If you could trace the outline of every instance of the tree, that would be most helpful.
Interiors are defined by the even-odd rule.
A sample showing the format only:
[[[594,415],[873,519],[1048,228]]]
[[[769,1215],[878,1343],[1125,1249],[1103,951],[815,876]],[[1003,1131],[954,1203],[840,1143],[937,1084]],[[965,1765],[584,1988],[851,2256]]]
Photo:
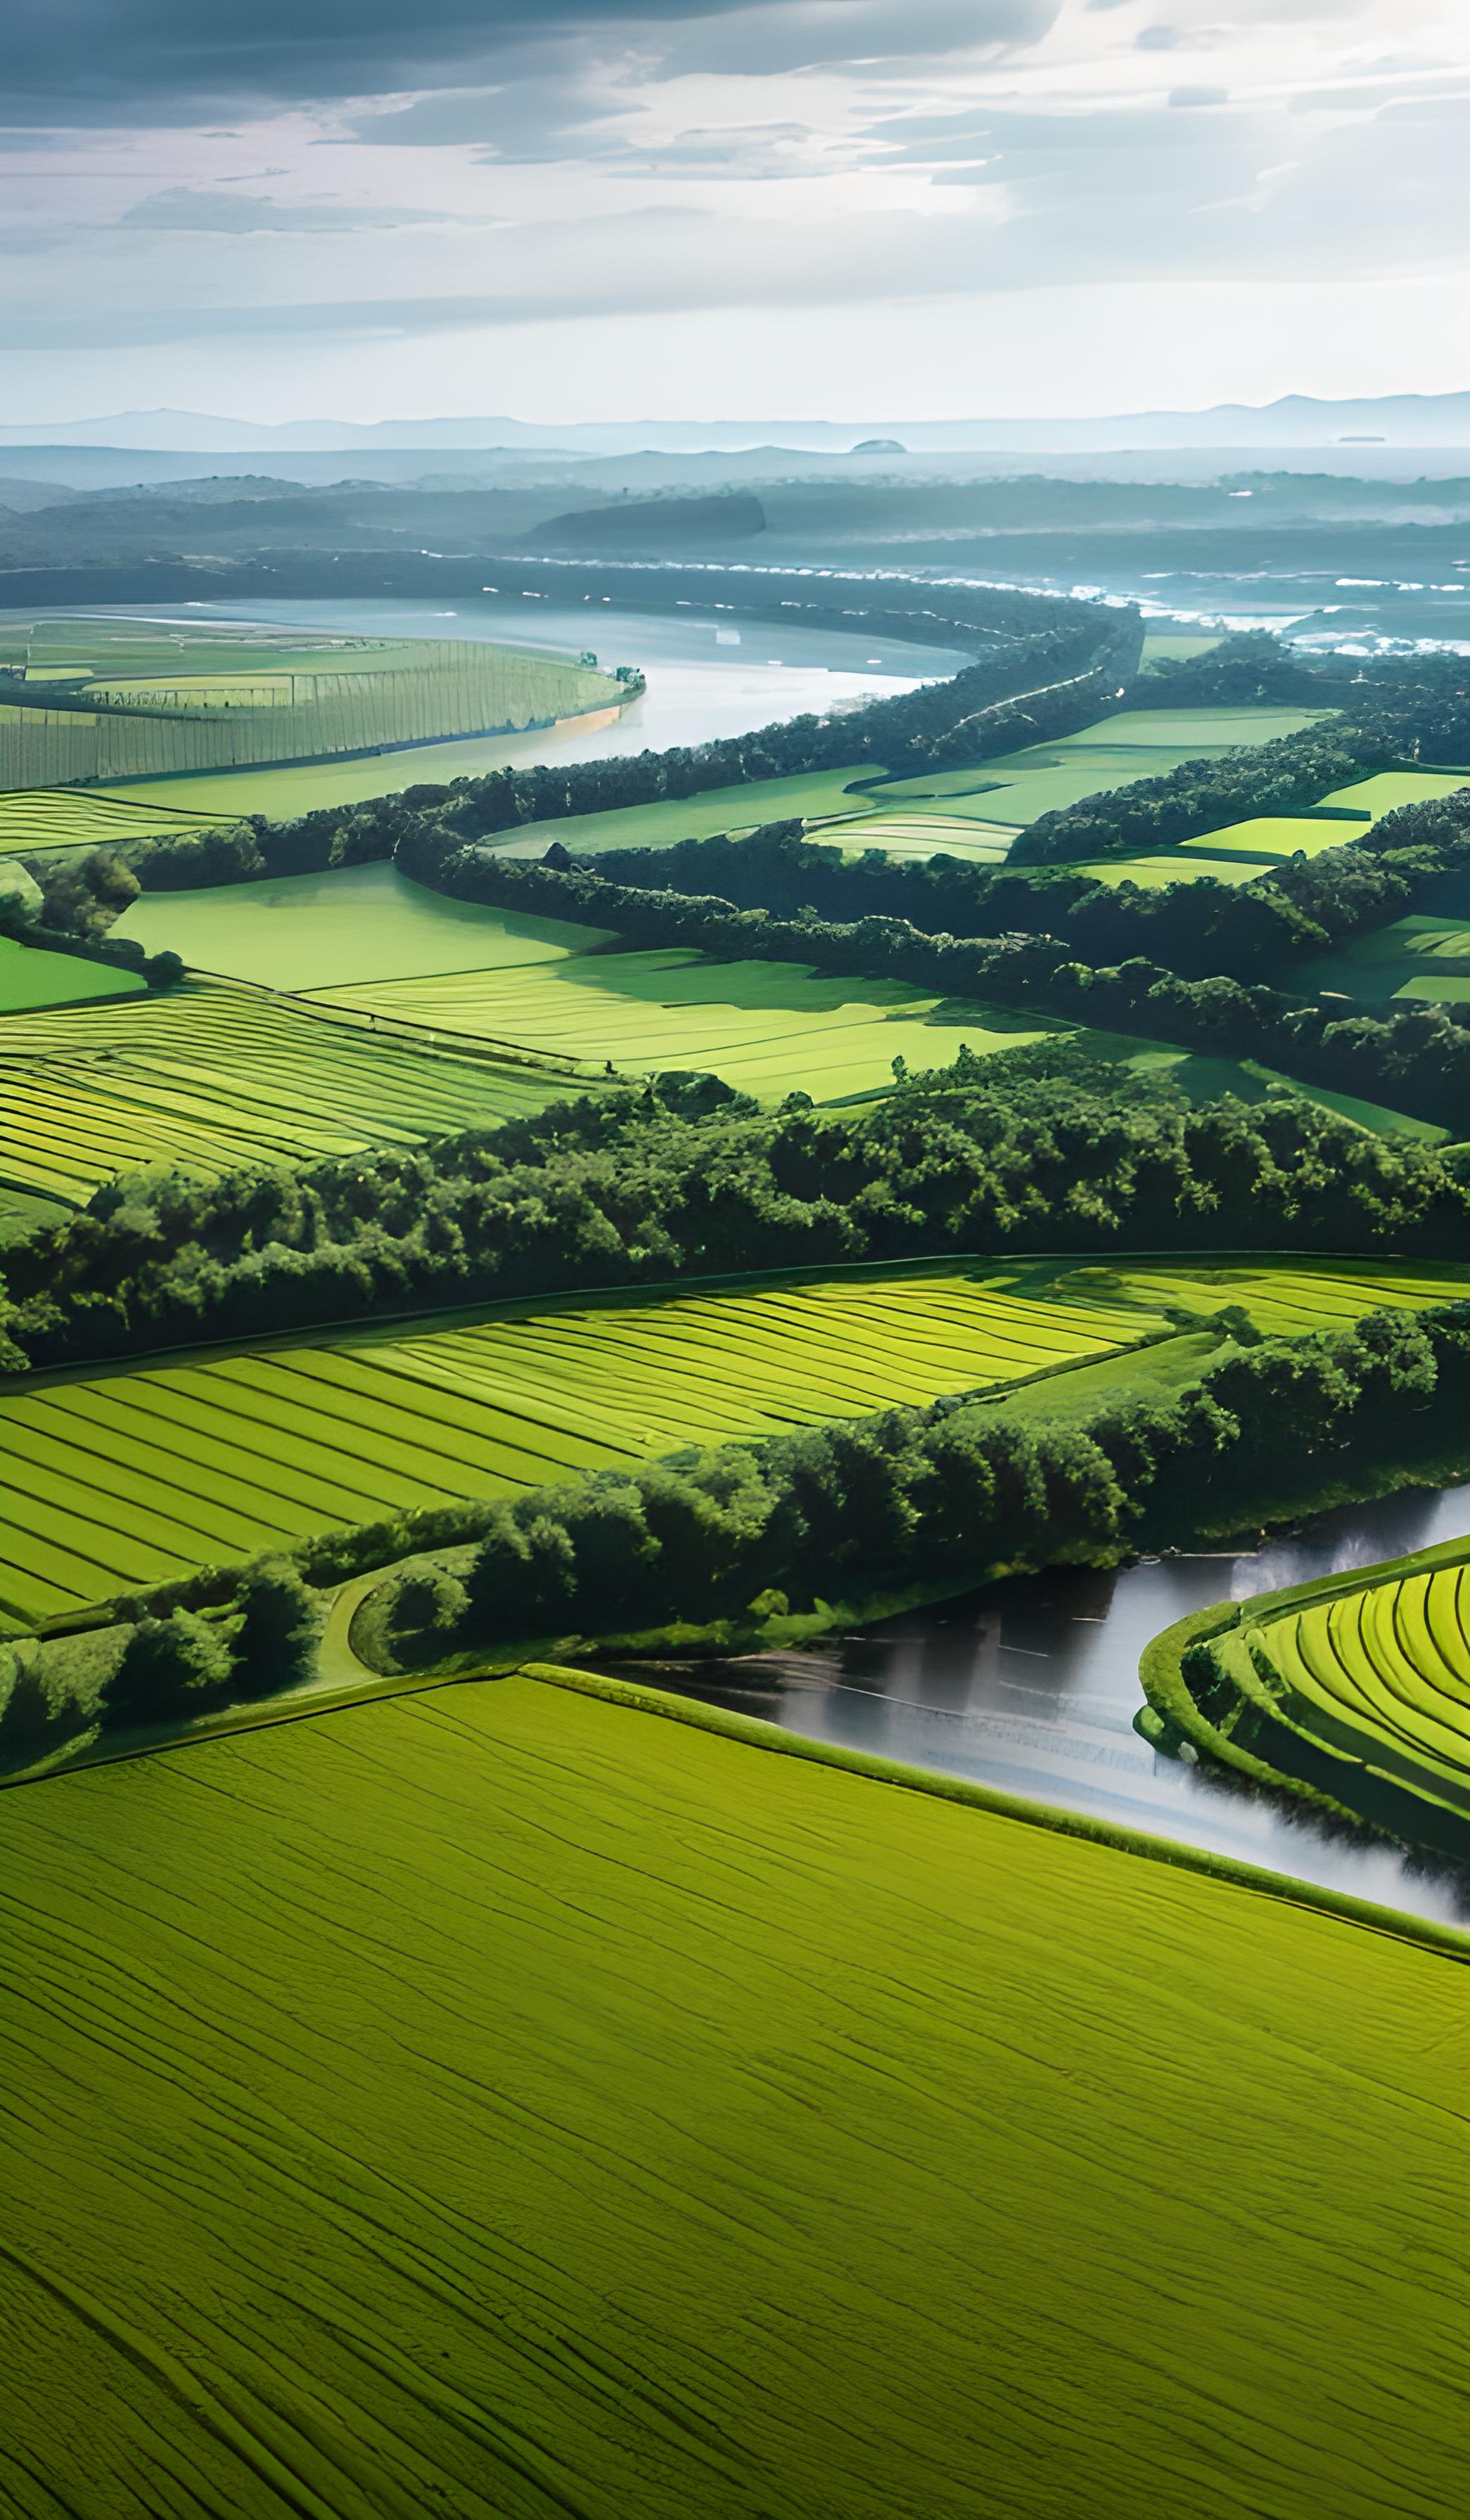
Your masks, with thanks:
[[[232,1638],[237,1694],[266,1696],[300,1685],[312,1676],[322,1621],[321,1604],[294,1568],[284,1560],[266,1560],[247,1569],[238,1598],[240,1614]]]
[[[219,1627],[178,1608],[167,1619],[146,1617],[133,1629],[117,1665],[102,1690],[101,1711],[105,1728],[153,1727],[201,1714],[229,1699],[235,1663],[228,1641]]]
[[[400,1576],[390,1588],[384,1604],[387,1627],[395,1646],[406,1646],[415,1659],[428,1659],[436,1649],[449,1650],[466,1612],[468,1596],[464,1584],[441,1569],[428,1567]]]

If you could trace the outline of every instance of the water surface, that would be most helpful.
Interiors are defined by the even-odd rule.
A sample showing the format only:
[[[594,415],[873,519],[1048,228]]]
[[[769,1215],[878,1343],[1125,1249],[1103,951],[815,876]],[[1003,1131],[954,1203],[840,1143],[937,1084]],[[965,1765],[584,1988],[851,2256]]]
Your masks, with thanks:
[[[1313,1519],[1300,1531],[1227,1553],[1146,1558],[1117,1572],[1063,1568],[988,1586],[962,1598],[790,1652],[659,1668],[659,1685],[770,1721],[807,1736],[955,1776],[1205,1848],[1439,1919],[1465,1922],[1466,1909],[1451,1883],[1407,1868],[1392,1851],[1336,1841],[1268,1800],[1245,1798],[1154,1750],[1132,1728],[1143,1699],[1136,1672],[1148,1640],[1197,1607],[1297,1584],[1470,1534],[1470,1487],[1412,1492]]]

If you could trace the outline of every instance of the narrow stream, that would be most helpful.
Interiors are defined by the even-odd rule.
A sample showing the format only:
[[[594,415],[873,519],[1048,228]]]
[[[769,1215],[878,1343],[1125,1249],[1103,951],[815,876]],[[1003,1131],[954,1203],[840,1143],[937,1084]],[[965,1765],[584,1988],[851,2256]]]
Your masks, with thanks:
[[[1117,1572],[1062,1568],[988,1586],[962,1598],[795,1650],[732,1660],[658,1666],[658,1685],[761,1718],[807,1736],[946,1773],[1228,1855],[1444,1921],[1466,1921],[1465,1901],[1452,1882],[1406,1867],[1392,1851],[1335,1841],[1269,1801],[1245,1798],[1154,1750],[1131,1727],[1142,1698],[1136,1671],[1146,1642],[1194,1608],[1372,1564],[1470,1532],[1470,1486],[1409,1493],[1322,1516],[1251,1552],[1144,1559]]]

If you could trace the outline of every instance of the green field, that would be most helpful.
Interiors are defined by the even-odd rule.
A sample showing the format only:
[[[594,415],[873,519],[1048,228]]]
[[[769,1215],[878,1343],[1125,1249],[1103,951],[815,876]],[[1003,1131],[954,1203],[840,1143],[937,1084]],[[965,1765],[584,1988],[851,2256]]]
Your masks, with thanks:
[[[66,955],[23,944],[8,936],[0,935],[0,1017],[39,1009],[65,1007],[74,1003],[139,995],[146,989],[141,975],[80,956]],[[0,1033],[0,1052],[4,1046],[4,1035]]]
[[[1399,994],[1432,999],[1451,997],[1470,971],[1470,929],[1463,913],[1424,911],[1410,914],[1346,941],[1335,952],[1298,968],[1303,986],[1378,1001]]]
[[[1286,860],[1297,854],[1311,857],[1342,846],[1360,836],[1363,828],[1344,821],[1304,816],[1267,816],[1248,819],[1180,843],[1180,852],[1233,856],[1265,865]]]
[[[43,1617],[209,1561],[234,1559],[337,1525],[372,1521],[406,1506],[516,1492],[583,1469],[656,1457],[689,1443],[765,1434],[1031,1374],[1114,1350],[1158,1326],[1158,1312],[1080,1286],[1076,1299],[1012,1291],[1019,1274],[950,1271],[787,1285],[714,1296],[542,1308],[525,1317],[227,1356],[211,1362],[70,1381],[0,1398],[10,1478],[0,1550],[0,1602],[22,1618]]]
[[[1265,871],[1265,864],[1255,858],[1214,858],[1185,855],[1182,847],[1174,853],[1124,859],[1081,861],[1069,870],[1115,888],[1130,882],[1142,889],[1156,889],[1178,883],[1212,878],[1232,885],[1250,882]]]
[[[1172,632],[1150,632],[1145,635],[1141,662],[1145,669],[1160,660],[1192,660],[1219,645],[1223,633]]]
[[[853,856],[867,849],[880,849],[891,858],[927,861],[940,854],[978,864],[1001,864],[1007,857],[1018,829],[948,814],[923,814],[916,812],[900,815],[879,813],[855,823],[829,823],[811,829],[806,835],[811,841],[834,846]]]
[[[115,801],[184,808],[198,821],[219,823],[255,813],[282,822],[324,808],[369,802],[422,784],[448,784],[458,779],[479,777],[527,758],[527,737],[492,736],[475,739],[427,742],[362,757],[278,767],[217,771],[115,785],[107,791]],[[615,711],[592,716],[588,727],[614,722]]]
[[[829,1756],[784,1756],[731,1719],[676,1720],[525,1676],[419,1694],[61,1778],[11,1794],[0,1868],[5,2092],[18,2157],[4,2257],[8,2347],[0,2372],[0,2493],[18,2520],[1455,2520],[1464,2491],[1464,1971],[1433,1939],[1329,1906],[896,1784]]]
[[[1470,1288],[1470,1272],[1358,1265],[1224,1268],[988,1267],[982,1264],[795,1282],[757,1282],[729,1292],[518,1307],[514,1316],[362,1334],[13,1388],[0,1402],[9,1475],[0,1544],[0,1606],[21,1619],[46,1618],[204,1563],[227,1562],[329,1528],[377,1520],[406,1507],[514,1492],[585,1469],[659,1457],[687,1443],[758,1436],[1019,1379],[1116,1352],[1162,1328],[1171,1306],[1206,1316],[1239,1303],[1267,1330],[1304,1331],[1346,1326],[1378,1306],[1440,1303]]]
[[[1470,1543],[1458,1539],[1384,1567],[1355,1570],[1195,1614],[1156,1642],[1144,1659],[1157,1737],[1170,1747],[1185,1736],[1239,1766],[1255,1761],[1258,1780],[1329,1798],[1400,1837],[1462,1856],[1470,1849]]]
[[[157,805],[148,805],[84,790],[47,788],[0,793],[0,857],[44,850],[114,845],[159,833],[175,833],[207,827],[205,817]]]
[[[804,966],[783,962],[713,963],[692,949],[670,948],[591,956],[312,993],[312,1004],[356,1008],[457,1040],[483,1040],[610,1065],[624,1077],[681,1069],[705,1070],[767,1102],[801,1089],[822,1103],[847,1101],[890,1089],[896,1056],[917,1069],[949,1062],[964,1043],[980,1056],[1036,1040],[1057,1026],[983,1006],[921,995],[897,982],[821,975]]]
[[[507,968],[577,955],[609,941],[608,930],[485,909],[409,882],[390,864],[383,863],[196,891],[151,893],[132,903],[113,932],[138,940],[150,954],[169,946],[193,968],[283,991],[299,992],[378,980]]]
[[[319,1012],[226,987],[187,986],[175,993],[0,1021],[0,1183],[79,1205],[114,1175],[157,1165],[210,1175],[243,1165],[289,1164],[375,1146],[404,1146],[545,1107],[548,1102],[595,1089],[596,1080],[551,1064],[433,1051],[359,1018],[325,1019]],[[69,971],[99,968],[67,960]]]
[[[1227,749],[1262,745],[1333,716],[1335,711],[1269,705],[1265,706],[1134,710],[1120,711],[1075,734],[1058,740],[1057,748],[1064,753],[1102,746],[1144,746],[1190,758],[1205,757]]]
[[[92,784],[296,762],[438,740],[530,729],[584,712],[616,708],[625,696],[612,678],[555,655],[471,641],[282,638],[264,629],[242,641],[181,629],[161,640],[157,625],[115,621],[39,626],[24,646],[23,698],[0,703],[1,774],[16,789]]]
[[[1351,1760],[1362,1760],[1470,1818],[1470,1589],[1462,1543],[1458,1562],[1417,1571],[1391,1571],[1288,1609],[1256,1602],[1242,1637],[1282,1716]]]
[[[1436,799],[1451,793],[1462,792],[1470,781],[1470,773],[1393,772],[1378,774],[1328,794],[1319,801],[1324,805],[1358,810],[1376,820],[1402,806]]]
[[[850,791],[849,783],[873,776],[871,763],[855,762],[848,767],[716,788],[681,798],[659,800],[525,826],[489,837],[498,854],[540,858],[555,841],[579,855],[615,848],[666,848],[686,838],[747,832],[778,820],[866,815],[875,809],[869,794]]]

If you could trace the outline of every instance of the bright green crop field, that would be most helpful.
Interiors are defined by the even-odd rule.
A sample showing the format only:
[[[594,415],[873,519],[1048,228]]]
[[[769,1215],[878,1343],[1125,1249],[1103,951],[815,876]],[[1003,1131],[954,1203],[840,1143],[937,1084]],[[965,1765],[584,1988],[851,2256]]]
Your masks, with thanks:
[[[1243,1634],[1263,1678],[1280,1688],[1281,1714],[1339,1751],[1384,1768],[1388,1774],[1470,1818],[1470,1585],[1463,1542],[1451,1563],[1411,1571],[1390,1569],[1365,1582],[1323,1589],[1316,1598],[1290,1608],[1257,1602]]]
[[[158,833],[175,833],[207,827],[205,817],[84,790],[53,788],[0,792],[0,856],[66,848],[86,848],[116,844]]]
[[[656,1457],[688,1443],[759,1436],[1028,1375],[1116,1351],[1158,1326],[1159,1312],[1122,1286],[1028,1294],[1017,1273],[951,1270],[752,1287],[713,1296],[628,1300],[301,1346],[62,1383],[0,1397],[8,1469],[0,1543],[0,1603],[22,1618],[43,1617],[203,1563],[238,1558],[333,1526],[376,1520],[404,1507],[514,1492],[582,1470]]]
[[[924,996],[897,982],[824,975],[787,962],[712,963],[692,949],[668,948],[640,952],[576,955],[572,959],[312,992],[312,1002],[325,1007],[352,1007],[455,1040],[484,1040],[611,1065],[625,1076],[688,1068],[707,1071],[767,1102],[800,1088],[823,1103],[855,1099],[891,1088],[896,1056],[916,1070],[949,1062],[964,1042],[978,1055],[1019,1046],[1059,1028],[1043,1017],[1029,1024],[1002,1010]]]
[[[226,986],[187,985],[178,991],[27,1016],[17,1012],[0,1023],[0,1183],[80,1205],[100,1184],[119,1174],[163,1164],[209,1176],[246,1164],[293,1163],[376,1146],[402,1146],[543,1108],[552,1102],[597,1089],[597,1079],[547,1063],[428,1049],[360,1018],[330,1019],[297,1002],[273,1001]],[[66,959],[66,969],[88,972],[101,968]]]
[[[1437,799],[1462,790],[1470,784],[1470,773],[1389,772],[1378,774],[1328,794],[1318,801],[1327,806],[1355,809],[1376,820],[1404,805]]]
[[[868,815],[874,808],[870,794],[850,791],[849,782],[873,777],[872,763],[856,762],[847,768],[727,787],[676,799],[664,799],[521,827],[491,837],[498,854],[540,858],[556,840],[578,856],[614,848],[666,848],[685,838],[747,832],[778,820]]]
[[[147,985],[139,974],[79,956],[71,956],[23,944],[8,936],[0,936],[0,1016],[91,1001],[139,996]]]
[[[1365,827],[1337,820],[1291,816],[1270,816],[1249,819],[1180,843],[1181,853],[1234,855],[1265,864],[1281,861],[1300,853],[1309,858],[1345,845],[1360,835]]]
[[[404,1697],[65,1777],[9,1794],[0,1862],[3,2086],[23,2176],[7,2204],[0,2494],[20,2520],[1426,2520],[1459,2514],[1467,2360],[1463,2110],[1469,2053],[1463,1968],[1447,1949],[1326,1905],[894,1783],[858,1763],[778,1754],[761,1727],[681,1720],[522,1676]]]
[[[962,1390],[1001,1387],[1125,1350],[1163,1327],[1170,1307],[1208,1315],[1238,1304],[1270,1332],[1345,1327],[1375,1308],[1442,1303],[1470,1289],[1470,1270],[1287,1263],[1280,1266],[953,1266],[794,1282],[759,1281],[712,1293],[516,1308],[516,1314],[290,1345],[22,1387],[0,1397],[8,1485],[0,1491],[0,1606],[22,1620],[49,1617],[206,1563],[226,1562],[328,1529],[455,1499],[509,1494],[586,1469],[659,1457],[686,1444],[763,1436]]]
[[[154,892],[132,903],[113,932],[141,942],[150,953],[169,947],[194,968],[284,991],[314,991],[341,985],[556,961],[610,941],[608,930],[486,909],[410,882],[390,864],[377,863],[324,873],[184,892]]]
[[[1470,1846],[1470,1544],[1460,1538],[1383,1567],[1357,1569],[1195,1614],[1155,1642],[1143,1664],[1158,1740],[1172,1747],[1182,1734],[1285,1790],[1327,1796],[1398,1837],[1463,1858]]]

